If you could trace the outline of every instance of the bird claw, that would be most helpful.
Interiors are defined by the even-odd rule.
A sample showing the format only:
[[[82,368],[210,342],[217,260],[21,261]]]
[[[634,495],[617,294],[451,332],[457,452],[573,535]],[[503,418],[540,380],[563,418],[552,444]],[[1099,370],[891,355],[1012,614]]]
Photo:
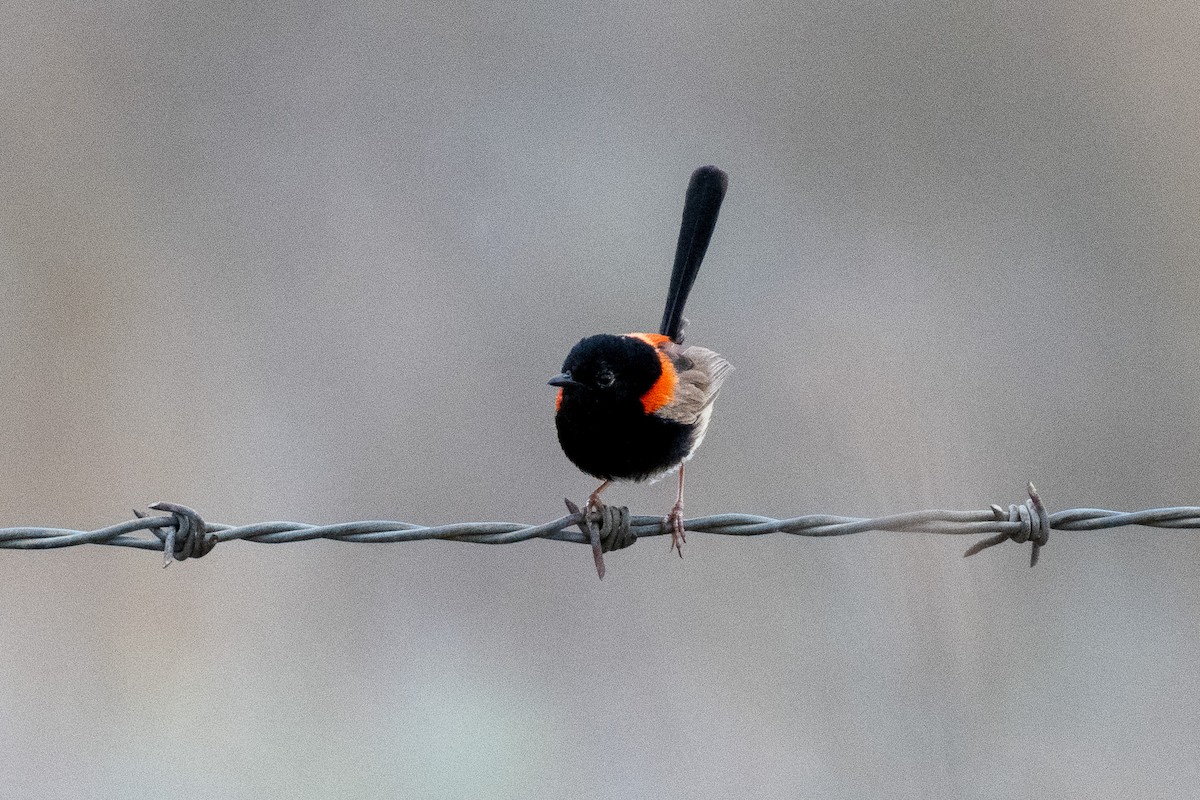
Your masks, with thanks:
[[[663,520],[663,524],[669,527],[671,532],[671,543],[669,551],[677,551],[680,557],[683,558],[682,548],[682,544],[686,542],[686,538],[682,515],[683,507],[682,502],[677,502],[673,507],[671,511]]]
[[[601,492],[613,482],[609,478],[599,485],[589,496],[585,508],[586,513],[589,515],[595,512],[599,512],[604,508],[604,504],[600,499]]]
[[[589,517],[594,513],[600,513],[604,506],[597,493],[593,493],[588,499],[585,505],[585,514]]]

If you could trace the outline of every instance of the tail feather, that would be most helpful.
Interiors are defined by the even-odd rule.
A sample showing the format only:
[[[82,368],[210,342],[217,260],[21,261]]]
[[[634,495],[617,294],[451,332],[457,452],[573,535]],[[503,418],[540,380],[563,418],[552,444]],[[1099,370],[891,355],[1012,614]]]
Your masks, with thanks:
[[[720,207],[728,185],[728,176],[714,165],[698,168],[692,175],[687,190],[675,260],[660,332],[676,342],[683,341],[683,311],[691,289],[715,227]]]

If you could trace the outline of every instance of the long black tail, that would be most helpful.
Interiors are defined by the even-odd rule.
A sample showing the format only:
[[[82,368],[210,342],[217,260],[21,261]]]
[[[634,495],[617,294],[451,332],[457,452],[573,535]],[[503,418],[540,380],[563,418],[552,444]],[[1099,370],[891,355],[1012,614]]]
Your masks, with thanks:
[[[660,332],[677,342],[681,342],[684,322],[683,311],[691,289],[715,227],[720,207],[728,185],[727,175],[715,166],[705,166],[694,171],[688,185],[674,265]]]

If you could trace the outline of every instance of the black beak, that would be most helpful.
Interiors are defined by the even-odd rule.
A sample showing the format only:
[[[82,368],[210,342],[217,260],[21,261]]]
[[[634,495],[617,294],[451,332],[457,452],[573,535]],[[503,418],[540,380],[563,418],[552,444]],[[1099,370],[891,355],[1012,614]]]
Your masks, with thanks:
[[[584,385],[571,377],[570,373],[565,372],[555,376],[547,382],[549,385],[561,388],[572,387],[581,387]]]

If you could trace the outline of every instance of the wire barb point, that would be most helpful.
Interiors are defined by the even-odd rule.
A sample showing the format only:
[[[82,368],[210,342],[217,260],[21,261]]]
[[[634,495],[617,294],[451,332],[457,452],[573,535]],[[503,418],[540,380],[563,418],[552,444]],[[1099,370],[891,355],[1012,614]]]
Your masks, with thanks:
[[[208,533],[205,523],[196,511],[186,506],[168,502],[158,502],[148,505],[153,510],[167,511],[174,522],[163,536],[164,568],[168,567],[175,560],[181,561],[191,558],[200,558],[212,551],[218,541],[215,534]]]
[[[589,504],[589,513],[581,512],[580,508],[569,499],[564,498],[565,505],[571,514],[579,516],[578,526],[590,543],[598,578],[603,581],[606,571],[599,529],[592,524]]]
[[[606,505],[597,501],[594,506],[591,501],[583,512],[573,501],[564,498],[564,502],[573,517],[579,517],[576,523],[591,546],[598,576],[602,581],[606,572],[603,553],[628,547],[636,542],[637,536],[632,530],[632,519],[628,507]]]
[[[1048,542],[1051,525],[1051,519],[1033,483],[1027,485],[1029,500],[1022,504],[1010,506],[1007,512],[998,505],[991,505],[991,511],[996,521],[1005,525],[1005,529],[998,533],[973,545],[964,553],[964,557],[969,557],[1009,540],[1019,543],[1031,542],[1032,546],[1030,561],[1031,568],[1037,565],[1040,554],[1040,548]]]

